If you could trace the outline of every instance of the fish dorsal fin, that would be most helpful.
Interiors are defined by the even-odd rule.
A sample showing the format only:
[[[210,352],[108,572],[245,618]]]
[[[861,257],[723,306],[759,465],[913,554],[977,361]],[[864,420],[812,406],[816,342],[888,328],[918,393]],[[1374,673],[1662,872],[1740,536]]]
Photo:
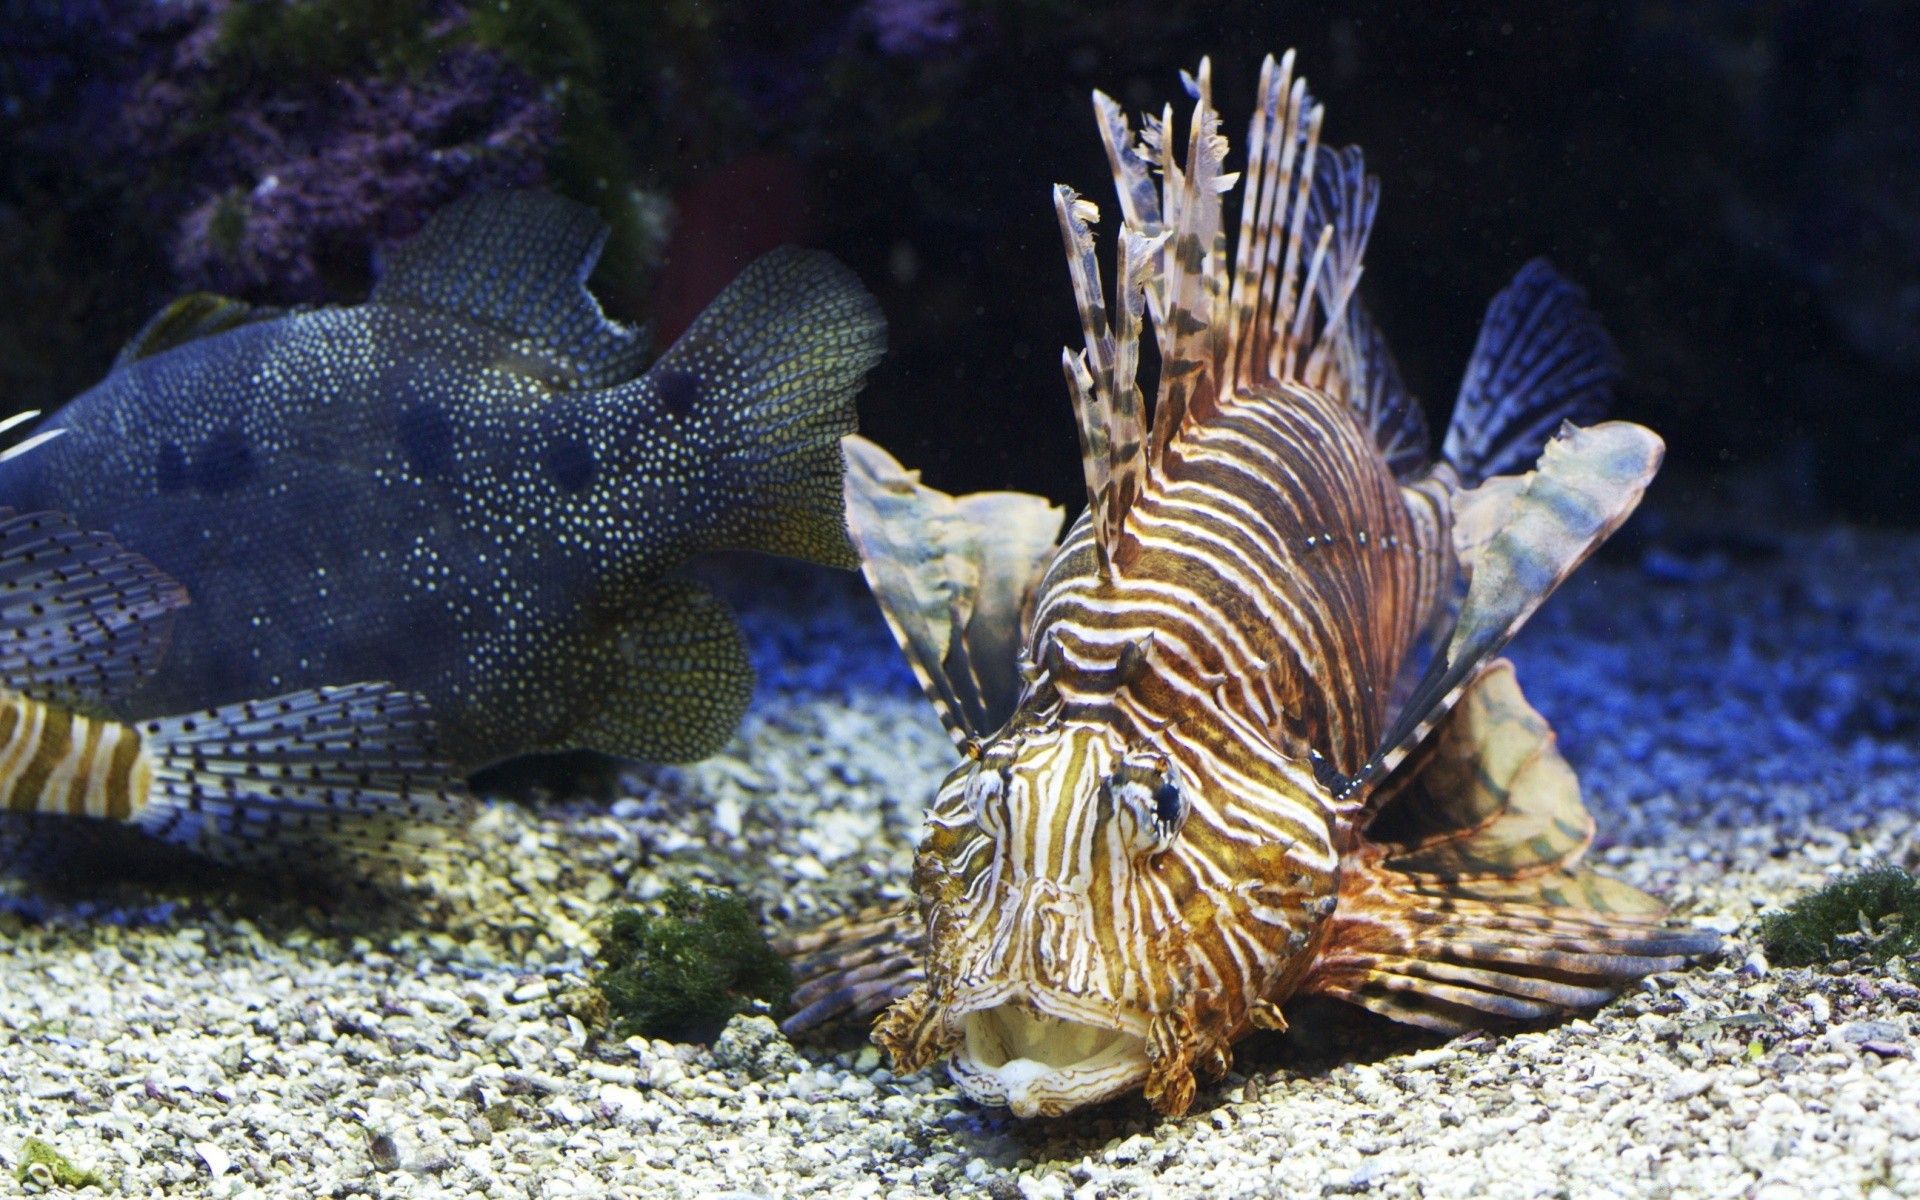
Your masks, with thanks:
[[[1021,689],[1018,654],[1028,599],[1055,547],[1065,514],[1040,497],[1012,492],[981,493],[957,498],[925,486],[883,449],[862,437],[848,437],[847,512],[864,574],[923,689],[957,745],[997,731],[1014,712]]]
[[[1469,582],[1456,622],[1375,753],[1342,789],[1345,796],[1363,796],[1425,739],[1476,676],[1568,575],[1633,512],[1658,468],[1665,449],[1661,438],[1637,424],[1614,421],[1583,429],[1567,426],[1543,449],[1537,468],[1523,476],[1498,476],[1455,499],[1454,550]]]
[[[1564,424],[1589,425],[1605,415],[1619,371],[1619,357],[1610,337],[1587,305],[1584,291],[1561,276],[1544,258],[1529,261],[1489,305],[1457,399],[1442,454],[1469,488],[1490,477],[1527,470],[1551,435]]]
[[[0,685],[36,700],[90,708],[134,690],[161,661],[171,632],[174,612],[188,602],[184,588],[145,559],[124,549],[108,534],[87,532],[66,514],[47,512],[18,515],[0,508]]]
[[[635,376],[649,353],[640,331],[610,321],[585,285],[609,232],[590,208],[541,191],[496,191],[466,197],[437,212],[412,239],[385,257],[370,303],[425,309],[485,324],[517,337],[520,351],[552,368],[551,379],[567,387],[606,387]]]
[[[116,370],[136,361],[154,356],[190,342],[223,333],[238,327],[283,316],[287,310],[275,307],[254,306],[242,301],[214,293],[192,293],[172,301],[152,317],[122,348],[112,365]]]
[[[1115,101],[1096,92],[1096,113],[1118,193],[1122,218],[1114,311],[1103,296],[1091,236],[1098,209],[1061,186],[1055,200],[1082,322],[1084,349],[1067,351],[1064,366],[1080,425],[1083,462],[1101,571],[1111,571],[1125,556],[1124,530],[1132,501],[1163,468],[1169,444],[1189,421],[1203,421],[1229,396],[1284,395],[1291,384],[1349,396],[1397,470],[1411,471],[1425,459],[1425,422],[1355,298],[1378,192],[1357,151],[1325,152],[1318,147],[1323,111],[1293,72],[1294,55],[1264,62],[1243,175],[1224,171],[1227,148],[1212,101],[1209,64],[1184,79],[1196,103],[1183,155],[1176,150],[1171,109],[1147,121],[1137,138]],[[1150,423],[1142,415],[1139,337],[1150,316],[1161,360]],[[1221,196],[1244,177],[1237,242],[1230,257]],[[1150,174],[1157,168],[1162,180],[1157,193]]]
[[[1338,149],[1321,147],[1303,234],[1304,242],[1317,245],[1324,228],[1333,228],[1325,268],[1318,276],[1322,311],[1337,315],[1340,336],[1322,338],[1305,373],[1324,385],[1331,374],[1344,382],[1346,397],[1361,425],[1372,433],[1376,445],[1398,480],[1410,479],[1429,465],[1429,433],[1424,408],[1404,383],[1388,345],[1354,288],[1360,277],[1364,252],[1378,205],[1379,181],[1366,172],[1363,153],[1357,145]]]

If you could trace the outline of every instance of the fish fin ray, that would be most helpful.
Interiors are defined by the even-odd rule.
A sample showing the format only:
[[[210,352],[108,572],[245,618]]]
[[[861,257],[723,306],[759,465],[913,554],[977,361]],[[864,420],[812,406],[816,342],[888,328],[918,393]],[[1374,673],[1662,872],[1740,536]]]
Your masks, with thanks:
[[[863,573],[924,691],[956,744],[994,732],[1011,716],[1022,688],[1018,659],[1028,599],[1056,545],[1064,513],[1040,497],[1011,492],[981,493],[956,498],[928,487],[878,445],[857,436],[848,438],[847,510]]]
[[[564,387],[607,387],[637,376],[650,351],[643,331],[610,321],[585,284],[609,234],[606,225],[587,207],[544,191],[487,191],[458,200],[435,213],[417,235],[385,257],[369,303],[427,309],[497,328],[520,339],[520,350],[552,367],[552,382]]]
[[[464,785],[440,756],[431,715],[424,699],[382,683],[365,683],[233,704],[205,712],[141,722],[138,726],[153,760],[153,778],[148,804],[133,817],[134,825],[150,835],[224,863],[254,867],[297,860],[312,853],[338,851],[373,859],[410,859],[437,854],[448,830],[467,820],[472,806]]]
[[[854,399],[884,349],[885,322],[876,301],[849,269],[824,253],[783,246],[754,261],[728,286],[644,377],[657,394],[679,379],[698,379],[702,404],[718,404],[714,485],[738,501],[705,539],[705,548],[758,550],[849,568],[858,564],[847,533],[843,496],[845,461],[839,440],[856,429]]]
[[[1521,693],[1509,662],[1500,659],[1479,674],[1437,731],[1379,790],[1384,799],[1342,872],[1341,889],[1324,943],[1303,989],[1344,999],[1406,1023],[1453,1033],[1493,1020],[1535,1020],[1601,1004],[1640,976],[1672,968],[1719,945],[1712,935],[1664,925],[1665,907],[1651,895],[1590,870],[1582,861],[1595,829],[1573,771],[1558,752],[1552,731]]]
[[[873,1016],[924,981],[925,927],[919,913],[913,907],[880,906],[828,922],[811,930],[772,939],[773,948],[789,961],[794,973],[793,1012],[781,1025],[789,1037],[835,1022]]]
[[[0,681],[34,700],[90,708],[135,690],[164,658],[176,611],[189,602],[184,588],[141,556],[124,549],[110,534],[85,532],[72,517],[52,511],[19,515],[0,507]]]
[[[112,370],[117,370],[131,363],[157,355],[194,341],[224,333],[241,326],[278,318],[288,313],[287,309],[256,305],[214,293],[200,292],[178,298],[161,309],[121,348],[112,365]]]
[[[1489,477],[1526,470],[1562,423],[1590,424],[1604,417],[1621,367],[1613,342],[1587,304],[1584,291],[1563,277],[1542,257],[1525,263],[1513,280],[1490,304],[1457,398],[1442,453],[1466,485],[1473,487]]]
[[[1523,476],[1498,476],[1455,496],[1454,550],[1467,577],[1467,590],[1456,620],[1374,754],[1348,782],[1347,793],[1355,796],[1376,785],[1432,732],[1479,673],[1558,586],[1633,513],[1660,464],[1665,444],[1651,431],[1629,422],[1610,421],[1585,429],[1567,426],[1543,449],[1536,469]]]

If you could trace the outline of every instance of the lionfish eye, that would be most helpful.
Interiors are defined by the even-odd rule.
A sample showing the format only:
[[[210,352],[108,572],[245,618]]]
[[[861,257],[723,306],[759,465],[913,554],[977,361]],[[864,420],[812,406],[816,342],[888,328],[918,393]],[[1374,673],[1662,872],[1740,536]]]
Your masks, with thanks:
[[[1185,817],[1185,803],[1183,795],[1177,784],[1170,780],[1160,785],[1154,792],[1155,818],[1158,825],[1170,832],[1178,829]]]

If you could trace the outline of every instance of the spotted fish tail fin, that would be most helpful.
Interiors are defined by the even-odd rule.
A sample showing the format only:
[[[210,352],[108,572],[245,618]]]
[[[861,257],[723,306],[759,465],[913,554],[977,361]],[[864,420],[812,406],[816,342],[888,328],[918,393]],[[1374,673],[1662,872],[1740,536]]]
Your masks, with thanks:
[[[991,735],[1012,715],[1021,690],[1018,660],[1028,600],[1056,544],[1064,514],[1041,497],[1011,492],[980,493],[956,498],[928,487],[878,445],[856,436],[845,439],[849,465],[846,488],[849,522],[867,580],[924,691],[957,745]]]
[[[1442,453],[1466,487],[1476,486],[1492,476],[1528,471],[1548,441],[1563,424],[1588,425],[1604,417],[1620,370],[1618,354],[1610,337],[1587,304],[1584,292],[1559,274],[1544,258],[1525,263],[1510,284],[1491,301],[1461,385]]]
[[[644,377],[657,403],[671,413],[697,422],[687,435],[704,443],[710,456],[704,485],[727,500],[724,514],[705,536],[704,548],[758,550],[848,568],[859,564],[848,538],[842,488],[846,465],[839,440],[856,428],[854,398],[884,349],[885,322],[877,303],[851,271],[825,253],[782,246],[751,263],[712,303]]]
[[[306,691],[138,725],[152,767],[147,803],[132,814],[132,824],[152,836],[222,862],[253,867],[287,864],[337,852],[374,859],[410,859],[439,852],[446,834],[470,816],[471,802],[461,782],[439,755],[432,720],[424,699],[382,683]]]
[[[1714,935],[1664,926],[1662,904],[1627,884],[1596,874],[1582,861],[1594,834],[1576,776],[1555,747],[1554,734],[1523,697],[1504,659],[1484,670],[1435,735],[1382,786],[1380,807],[1343,871],[1341,891],[1324,947],[1303,990],[1338,997],[1407,1023],[1451,1033],[1492,1021],[1541,1019],[1602,1003],[1641,976],[1674,968],[1719,946]]]

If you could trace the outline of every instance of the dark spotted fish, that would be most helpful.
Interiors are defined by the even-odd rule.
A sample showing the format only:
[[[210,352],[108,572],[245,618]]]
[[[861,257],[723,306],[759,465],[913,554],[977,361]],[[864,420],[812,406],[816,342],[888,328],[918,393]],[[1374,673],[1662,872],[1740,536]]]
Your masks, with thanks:
[[[111,720],[98,711],[160,667],[175,616],[189,601],[180,585],[106,535],[86,532],[61,513],[16,514],[0,509],[0,818],[17,841],[23,824],[62,826],[79,821],[133,830],[229,864],[310,866],[339,852],[361,857],[408,858],[439,849],[443,834],[465,819],[469,805],[461,784],[437,754],[431,718],[421,698],[380,683],[318,689],[137,723]]]
[[[1054,549],[1060,517],[1037,500],[950,498],[927,489],[878,448],[851,438],[850,513],[869,579],[923,684],[965,756],[933,800],[914,873],[922,933],[884,916],[792,940],[803,982],[794,1027],[895,1000],[874,1031],[902,1074],[944,1057],[962,1091],[1025,1116],[1058,1114],[1139,1088],[1163,1114],[1187,1110],[1197,1077],[1224,1074],[1235,1042],[1253,1028],[1284,1028],[1290,998],[1318,993],[1438,1031],[1551,1016],[1601,1003],[1634,979],[1714,948],[1712,936],[1664,927],[1657,901],[1582,864],[1594,832],[1575,777],[1497,653],[1529,614],[1632,511],[1657,467],[1663,445],[1641,426],[1593,421],[1616,373],[1612,348],[1574,287],[1534,262],[1491,307],[1438,462],[1427,459],[1425,423],[1355,294],[1377,194],[1357,151],[1320,148],[1321,115],[1288,58],[1265,64],[1243,175],[1227,175],[1206,63],[1188,84],[1198,103],[1182,153],[1170,110],[1136,138],[1111,100],[1095,96],[1123,213],[1111,310],[1093,252],[1094,206],[1061,187],[1055,194],[1086,341],[1063,360],[1082,436],[1089,509]],[[1150,423],[1143,399],[1141,337],[1152,326],[1160,366]],[[1221,194],[1245,179],[1238,243],[1230,253]],[[1428,666],[1415,650],[1433,628]]]
[[[822,254],[783,248],[751,264],[650,369],[640,333],[608,322],[584,285],[607,231],[587,209],[542,193],[497,193],[454,204],[390,260],[367,303],[358,306],[278,313],[204,295],[177,302],[136,338],[107,379],[54,414],[40,432],[65,435],[0,468],[0,504],[73,513],[84,527],[106,529],[185,586],[195,602],[179,616],[166,666],[117,712],[136,719],[355,680],[385,679],[432,702],[448,754],[466,770],[523,752],[583,747],[657,762],[701,758],[731,735],[753,681],[732,615],[705,590],[670,573],[701,551],[745,548],[853,566],[843,515],[841,436],[854,428],[853,396],[882,349],[883,321],[873,300],[846,269]]]

